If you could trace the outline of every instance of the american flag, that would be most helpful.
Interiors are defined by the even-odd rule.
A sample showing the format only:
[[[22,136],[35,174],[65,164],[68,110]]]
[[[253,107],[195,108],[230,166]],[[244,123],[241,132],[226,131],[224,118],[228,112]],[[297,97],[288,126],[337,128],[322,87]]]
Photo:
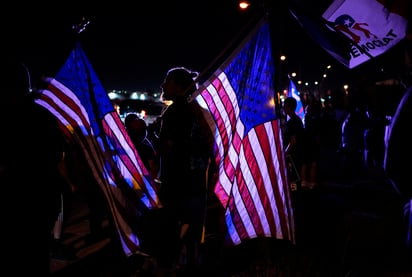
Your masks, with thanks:
[[[112,214],[124,252],[128,256],[141,251],[138,233],[138,217],[144,207],[149,209],[156,208],[160,205],[156,191],[149,174],[128,135],[119,115],[115,109],[91,65],[80,44],[78,42],[62,67],[54,78],[45,78],[46,84],[44,89],[39,90],[40,95],[36,102],[51,111],[59,121],[64,132],[76,143],[80,146],[97,183],[103,191],[111,210]]]
[[[291,78],[290,81],[288,93],[288,97],[292,97],[296,99],[297,102],[296,113],[302,121],[304,125],[305,122],[304,119],[305,113],[303,105],[298,91],[296,85]]]
[[[288,240],[295,242],[294,219],[283,148],[280,121],[275,112],[274,65],[271,48],[269,23],[264,18],[232,54],[197,91],[189,100],[199,104],[203,118],[209,127],[208,131],[212,134],[218,175],[214,191],[224,208],[228,242],[236,245],[246,240],[261,237],[271,237]]]

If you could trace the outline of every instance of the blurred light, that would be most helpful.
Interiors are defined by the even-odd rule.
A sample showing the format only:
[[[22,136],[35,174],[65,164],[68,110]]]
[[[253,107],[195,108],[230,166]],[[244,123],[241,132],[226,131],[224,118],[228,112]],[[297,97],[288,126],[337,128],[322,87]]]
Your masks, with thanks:
[[[134,92],[130,94],[130,99],[134,99],[137,100],[138,98],[138,93],[136,92]]]
[[[291,75],[292,77],[296,77],[297,73],[296,75],[296,72],[292,72]]]
[[[286,56],[285,55],[281,55],[280,58],[281,62],[282,61],[286,60]]]
[[[140,113],[141,118],[145,118],[146,114],[146,111],[144,110],[143,109]]]
[[[117,113],[120,115],[121,111],[120,106],[117,104],[115,104],[114,107]]]
[[[115,92],[109,92],[108,95],[111,100],[116,99],[118,96],[119,95]]]
[[[250,5],[251,4],[247,1],[240,1],[239,4],[239,8],[243,10],[248,8]]]
[[[276,106],[275,99],[273,96],[269,101],[269,106],[271,107],[275,107]]]

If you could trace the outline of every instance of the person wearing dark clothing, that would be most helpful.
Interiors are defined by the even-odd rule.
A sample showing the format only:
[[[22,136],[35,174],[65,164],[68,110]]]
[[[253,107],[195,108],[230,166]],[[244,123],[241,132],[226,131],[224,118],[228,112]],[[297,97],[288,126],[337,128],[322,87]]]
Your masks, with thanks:
[[[379,178],[383,176],[383,162],[385,147],[385,136],[386,128],[389,123],[385,116],[381,115],[376,111],[370,108],[367,110],[368,122],[367,127],[364,132],[364,161],[367,168],[371,176],[375,176]]]
[[[125,127],[134,146],[145,167],[150,175],[152,182],[159,188],[159,182],[158,178],[159,170],[159,163],[156,151],[148,135],[148,127],[144,119],[139,117],[137,113],[129,113],[124,120]],[[156,251],[163,251],[155,249],[162,246],[157,244],[160,229],[159,224],[160,216],[163,211],[162,209],[159,210],[155,209],[151,210],[143,208],[139,219],[140,223],[140,243],[143,255],[137,256],[142,262],[141,270],[144,271],[148,271],[153,265],[153,261],[152,256],[155,255]]]
[[[386,139],[386,144],[384,160],[384,170],[392,184],[403,200],[404,206],[404,211],[403,211],[405,226],[405,241],[406,251],[409,258],[412,259],[412,183],[411,178],[412,158],[412,145],[411,134],[409,130],[411,125],[412,113],[412,86],[410,86],[402,98],[390,123],[388,135]]]
[[[301,173],[301,187],[311,189],[315,188],[317,181],[318,161],[319,163],[321,140],[320,142],[321,130],[321,106],[319,102],[320,101],[312,100],[312,102],[307,105],[305,109],[305,119],[304,132],[303,145],[302,149],[303,153]]]
[[[303,158],[303,146],[304,126],[302,121],[296,113],[297,102],[295,98],[291,97],[287,97],[284,102],[284,112],[287,117],[286,124],[285,124],[283,141],[285,146],[285,154],[290,158],[289,162],[293,162],[294,166],[297,170],[290,170],[289,178],[292,183],[295,182],[300,181],[300,173],[302,168]],[[290,176],[295,175],[297,176]]]
[[[364,151],[364,132],[367,126],[367,120],[366,113],[360,108],[356,107],[351,110],[346,117],[342,124],[342,136],[340,148],[339,150],[341,155],[342,163],[342,173],[344,177],[349,177],[349,178],[362,176],[365,172],[366,166],[365,166],[363,157]]]
[[[71,261],[77,259],[76,250],[73,246],[67,245],[63,242],[63,237],[68,218],[70,217],[72,211],[73,199],[73,195],[77,187],[71,182],[69,169],[67,163],[69,154],[67,145],[63,154],[63,158],[59,164],[58,168],[61,176],[59,185],[62,189],[61,198],[61,209],[57,219],[53,227],[51,241],[51,258],[56,260]],[[70,144],[66,141],[66,145]]]
[[[199,257],[199,248],[202,240],[207,190],[207,171],[211,156],[208,144],[194,113],[193,107],[194,103],[188,103],[187,96],[196,90],[195,80],[197,74],[182,67],[169,69],[161,87],[163,92],[162,96],[164,100],[169,100],[173,103],[167,107],[163,113],[159,138],[159,149],[161,168],[161,188],[158,194],[169,216],[170,227],[167,231],[169,235],[168,246],[164,246],[171,251],[160,257],[160,266],[168,267],[177,262],[181,250],[186,250],[186,269],[190,270],[195,267]]]
[[[35,92],[31,92],[31,82],[29,72],[23,63],[8,57],[3,57],[2,62],[6,66],[1,76],[2,91],[2,109],[0,109],[0,128],[2,132],[0,139],[0,182],[2,186],[2,220],[5,224],[3,229],[2,236],[7,242],[2,243],[4,256],[2,270],[20,276],[50,276],[50,234],[60,210],[61,198],[61,189],[58,185],[60,177],[58,166],[63,157],[64,141],[61,130],[55,117],[46,109],[35,103]],[[22,258],[31,260],[30,266],[21,265],[15,266]]]
[[[146,168],[149,172],[152,180],[157,180],[158,174],[158,168],[159,168],[155,149],[153,145],[148,136],[148,132],[147,131],[148,127],[144,119],[140,118],[136,113],[129,113],[125,118],[125,126],[128,133],[134,145]]]

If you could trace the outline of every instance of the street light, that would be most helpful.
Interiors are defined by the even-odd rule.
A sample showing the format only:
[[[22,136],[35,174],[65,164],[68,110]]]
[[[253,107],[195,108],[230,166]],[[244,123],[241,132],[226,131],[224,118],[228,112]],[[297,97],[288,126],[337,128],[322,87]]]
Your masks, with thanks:
[[[239,8],[243,10],[247,9],[250,5],[250,2],[248,1],[240,1],[239,4]]]
[[[346,83],[344,86],[345,94],[348,95],[348,89],[349,87]]]

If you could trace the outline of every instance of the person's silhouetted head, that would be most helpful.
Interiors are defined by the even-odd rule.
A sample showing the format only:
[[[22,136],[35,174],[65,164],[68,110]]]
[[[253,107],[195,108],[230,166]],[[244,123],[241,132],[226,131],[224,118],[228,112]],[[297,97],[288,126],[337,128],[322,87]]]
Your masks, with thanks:
[[[198,73],[190,70],[184,67],[176,67],[169,70],[166,75],[165,79],[161,85],[162,91],[162,96],[163,100],[170,100],[172,101],[178,99],[176,98],[187,96],[193,93],[198,87],[195,81],[198,76]]]
[[[3,97],[8,101],[18,100],[24,98],[31,90],[31,83],[30,74],[28,69],[23,62],[21,62],[10,57],[11,58],[4,58],[4,64],[5,66],[3,72],[0,74],[1,78],[1,84],[3,91]]]
[[[126,129],[131,136],[134,136],[140,140],[143,140],[147,135],[147,129],[148,127],[144,119],[140,118],[137,114],[133,113],[131,113],[126,116],[125,121],[125,125]]]
[[[291,97],[287,97],[284,101],[284,110],[285,114],[290,115],[294,114],[297,106],[297,100],[295,98]]]

